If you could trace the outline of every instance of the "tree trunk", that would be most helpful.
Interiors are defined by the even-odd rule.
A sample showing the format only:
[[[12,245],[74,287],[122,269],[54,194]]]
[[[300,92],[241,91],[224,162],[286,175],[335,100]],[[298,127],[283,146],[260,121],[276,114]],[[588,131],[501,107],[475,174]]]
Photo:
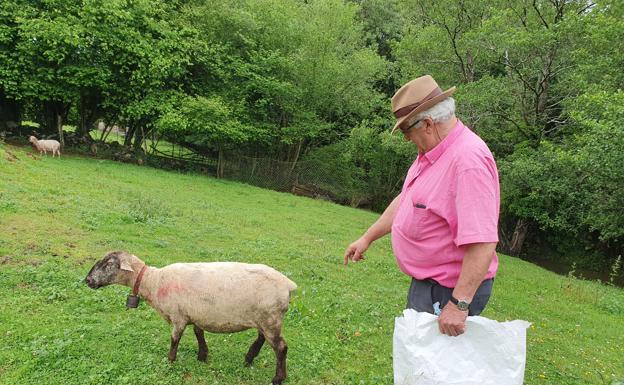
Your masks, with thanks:
[[[134,122],[130,122],[124,140],[124,146],[130,146],[132,143],[132,139],[135,133],[136,129],[136,123]]]
[[[516,223],[516,224],[509,247],[509,254],[513,256],[519,256],[521,252],[526,236],[528,232],[528,222],[525,218],[520,218]]]
[[[133,148],[138,151],[142,148],[142,145],[145,138],[145,134],[144,129],[142,123],[139,127],[135,128],[135,136],[133,144]]]
[[[58,113],[57,114],[57,129],[59,137],[59,141],[61,145],[61,147],[64,147],[65,145],[64,140],[63,127],[62,129],[63,123],[63,118],[62,114]]]
[[[287,179],[291,185],[291,186],[288,187],[291,188],[295,185],[296,181],[296,176],[293,181],[292,174],[297,164],[301,151],[301,150],[303,143],[303,139],[301,139],[296,147],[295,153],[294,154],[291,160],[292,164],[289,169],[288,172]]]
[[[250,175],[250,179],[253,179],[257,165],[257,159],[255,156],[252,161],[252,167]]]
[[[86,129],[87,123],[87,111],[85,98],[82,94],[79,101],[79,116],[80,114],[79,121],[79,125],[77,134],[80,136],[84,136],[88,130]]]
[[[223,150],[221,146],[219,146],[218,154],[217,173],[217,178],[223,178],[224,170],[224,157]]]
[[[466,83],[470,83],[474,82],[475,78],[475,69],[474,58],[470,51],[467,51],[466,56]]]

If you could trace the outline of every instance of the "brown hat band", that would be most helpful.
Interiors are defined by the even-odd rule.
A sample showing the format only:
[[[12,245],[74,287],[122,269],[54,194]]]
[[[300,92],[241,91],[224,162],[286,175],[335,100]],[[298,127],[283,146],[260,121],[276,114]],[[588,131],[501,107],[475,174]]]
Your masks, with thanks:
[[[395,117],[398,119],[408,114],[413,110],[422,104],[431,99],[441,94],[442,94],[442,90],[437,86],[435,89],[419,102],[417,102],[401,108],[394,112]]]

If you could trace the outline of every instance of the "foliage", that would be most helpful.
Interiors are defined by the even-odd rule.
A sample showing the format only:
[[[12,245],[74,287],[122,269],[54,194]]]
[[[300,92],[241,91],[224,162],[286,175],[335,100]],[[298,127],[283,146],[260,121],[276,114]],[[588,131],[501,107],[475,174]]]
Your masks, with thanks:
[[[543,230],[570,235],[562,238],[558,242],[570,242],[571,237],[583,241],[585,245],[598,244],[604,254],[601,268],[611,266],[624,240],[624,218],[618,210],[624,203],[624,195],[621,188],[621,182],[624,178],[623,168],[624,156],[618,149],[624,148],[624,132],[619,121],[624,117],[624,100],[622,92],[613,93],[600,92],[595,94],[586,94],[576,100],[571,115],[578,134],[567,139],[562,146],[556,146],[549,142],[544,142],[536,149],[525,149],[518,151],[501,163],[503,214],[534,220]]]
[[[371,208],[377,211],[382,211],[390,200],[400,192],[403,178],[412,161],[415,157],[414,147],[403,141],[399,134],[393,136],[388,132],[379,132],[373,128],[371,122],[365,122],[352,130],[349,138],[335,144],[323,147],[310,153],[302,160],[306,167],[305,179],[316,181],[315,185],[324,188],[326,192],[339,201],[355,207],[361,206]]]
[[[182,17],[193,22],[205,46],[220,48],[211,62],[201,63],[207,70],[196,79],[203,88],[200,92],[207,97],[217,93],[224,100],[237,102],[237,119],[248,124],[252,139],[259,138],[253,143],[291,146],[302,141],[309,144],[334,140],[368,114],[379,98],[371,86],[383,70],[384,62],[371,50],[364,46],[362,28],[356,19],[357,8],[351,4],[333,0],[320,0],[303,3],[292,1],[249,0],[244,2],[226,1],[218,5],[208,4],[189,7],[183,11]]]
[[[179,105],[175,105],[160,117],[157,123],[158,130],[168,137],[183,136],[187,142],[196,143],[207,145],[213,144],[231,146],[238,145],[245,142],[249,139],[249,130],[233,117],[232,109],[219,97],[208,98],[200,96],[196,97],[184,97]]]

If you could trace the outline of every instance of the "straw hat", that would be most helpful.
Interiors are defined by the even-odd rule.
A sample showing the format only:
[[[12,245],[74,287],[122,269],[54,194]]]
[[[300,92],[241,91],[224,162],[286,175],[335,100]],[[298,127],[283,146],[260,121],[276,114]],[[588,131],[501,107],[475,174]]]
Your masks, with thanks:
[[[405,122],[407,122],[419,113],[428,109],[439,102],[452,95],[455,91],[457,87],[453,87],[443,92],[431,75],[426,75],[410,81],[401,87],[394,95],[391,100],[392,110],[397,120],[395,125],[391,132],[393,132]]]

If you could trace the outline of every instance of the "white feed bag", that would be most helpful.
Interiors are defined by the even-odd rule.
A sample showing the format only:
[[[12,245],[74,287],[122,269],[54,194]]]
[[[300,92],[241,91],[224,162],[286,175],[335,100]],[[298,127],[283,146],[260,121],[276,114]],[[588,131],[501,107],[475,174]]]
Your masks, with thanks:
[[[468,317],[466,323],[466,332],[460,336],[452,337],[440,333],[437,322],[438,316],[409,309],[403,312],[403,316],[396,318],[393,341],[393,353],[394,385],[523,385],[526,357],[526,330],[530,325],[528,321],[517,320],[506,322],[500,322],[477,316]]]

